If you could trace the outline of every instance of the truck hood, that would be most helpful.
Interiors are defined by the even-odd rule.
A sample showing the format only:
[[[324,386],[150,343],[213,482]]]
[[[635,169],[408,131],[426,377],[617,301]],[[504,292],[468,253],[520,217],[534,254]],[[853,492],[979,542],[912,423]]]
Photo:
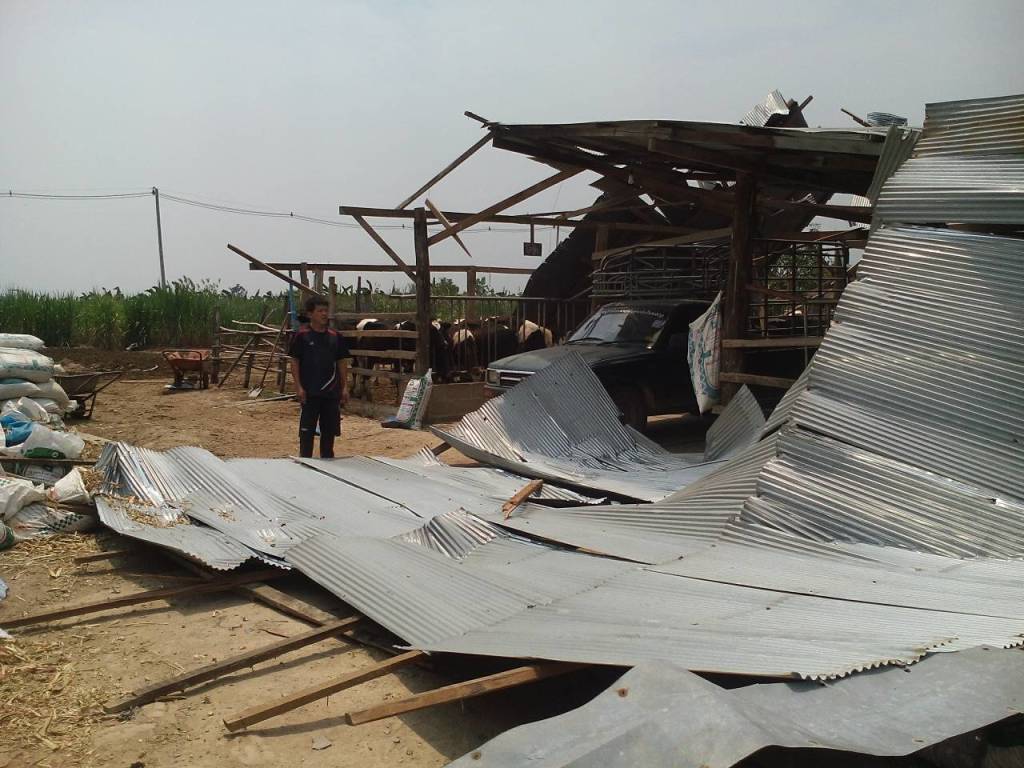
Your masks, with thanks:
[[[654,352],[643,345],[602,344],[598,343],[580,342],[520,353],[497,360],[490,364],[489,368],[494,369],[535,373],[569,354],[578,353],[592,369],[621,362],[633,361],[653,356]]]

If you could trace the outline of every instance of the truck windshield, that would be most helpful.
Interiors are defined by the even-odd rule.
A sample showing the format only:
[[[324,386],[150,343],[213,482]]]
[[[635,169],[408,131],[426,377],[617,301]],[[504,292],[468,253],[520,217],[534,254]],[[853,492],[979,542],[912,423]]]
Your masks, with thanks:
[[[622,308],[601,309],[585,321],[568,340],[569,343],[589,341],[646,344],[652,344],[665,324],[665,315],[661,312]]]

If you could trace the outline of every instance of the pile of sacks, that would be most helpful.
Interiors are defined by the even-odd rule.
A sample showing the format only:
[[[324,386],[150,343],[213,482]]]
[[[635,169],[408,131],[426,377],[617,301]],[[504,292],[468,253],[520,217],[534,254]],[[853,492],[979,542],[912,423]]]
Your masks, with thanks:
[[[0,476],[0,551],[18,542],[42,536],[88,530],[96,526],[97,520],[90,492],[87,487],[81,470],[76,467],[49,488],[26,479]]]
[[[54,380],[55,366],[53,360],[39,352],[44,346],[44,341],[32,335],[0,333],[0,452],[6,455],[48,458],[79,458],[85,443],[76,435],[63,431],[63,416],[73,410],[74,406],[61,386]]]

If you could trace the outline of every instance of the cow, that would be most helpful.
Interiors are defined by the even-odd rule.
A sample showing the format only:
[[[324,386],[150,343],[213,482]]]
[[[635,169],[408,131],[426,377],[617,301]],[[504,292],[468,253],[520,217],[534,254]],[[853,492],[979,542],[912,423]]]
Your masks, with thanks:
[[[520,326],[517,333],[518,351],[523,352],[536,350],[554,346],[554,335],[549,328],[539,325],[529,320],[524,320]]]
[[[441,330],[441,323],[432,320],[429,331],[429,350],[430,366],[436,381],[447,382],[451,376],[452,366],[451,353],[448,342]],[[396,340],[398,349],[414,351],[417,349],[417,339],[400,338]],[[417,331],[417,324],[413,321],[403,321],[395,325],[395,330],[404,331]],[[400,361],[402,369],[408,371],[412,371],[413,363],[409,360]]]

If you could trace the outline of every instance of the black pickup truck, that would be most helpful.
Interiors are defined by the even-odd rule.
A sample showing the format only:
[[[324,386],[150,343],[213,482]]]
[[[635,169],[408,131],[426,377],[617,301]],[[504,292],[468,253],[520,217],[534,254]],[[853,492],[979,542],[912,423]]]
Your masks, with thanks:
[[[698,412],[686,359],[688,326],[708,308],[710,302],[698,300],[681,300],[676,302],[632,301],[604,305],[582,323],[563,345],[525,352],[499,359],[488,367],[484,384],[494,394],[507,390],[522,380],[571,352],[579,353],[599,378],[622,413],[624,423],[642,431],[649,416],[669,413]]]

